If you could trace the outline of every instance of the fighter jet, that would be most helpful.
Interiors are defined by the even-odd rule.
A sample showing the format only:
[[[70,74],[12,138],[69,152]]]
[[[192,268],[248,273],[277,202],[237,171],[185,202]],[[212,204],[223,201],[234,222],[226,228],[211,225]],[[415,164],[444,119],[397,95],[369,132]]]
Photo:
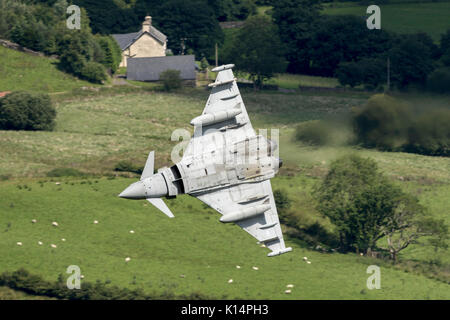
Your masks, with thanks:
[[[140,180],[127,187],[118,197],[129,199],[145,199],[172,219],[173,214],[161,197],[172,198],[182,194],[187,194],[197,198],[221,214],[220,221],[224,223],[235,223],[272,251],[267,256],[276,256],[291,251],[290,247],[285,246],[270,181],[278,171],[282,164],[281,160],[275,156],[276,143],[255,132],[252,126],[232,71],[233,64],[215,67],[212,72],[218,72],[215,82],[208,85],[213,88],[202,114],[191,121],[194,128],[194,134],[187,146],[180,161],[169,168],[163,167],[154,174],[154,151],[150,152]]]

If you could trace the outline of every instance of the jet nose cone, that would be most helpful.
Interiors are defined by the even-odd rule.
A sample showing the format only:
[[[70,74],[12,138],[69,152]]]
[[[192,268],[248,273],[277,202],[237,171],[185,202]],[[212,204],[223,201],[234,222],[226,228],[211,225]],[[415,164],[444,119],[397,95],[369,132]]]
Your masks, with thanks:
[[[144,184],[140,181],[137,182],[132,184],[128,187],[120,194],[119,193],[119,197],[129,199],[144,199],[145,197],[145,188]]]

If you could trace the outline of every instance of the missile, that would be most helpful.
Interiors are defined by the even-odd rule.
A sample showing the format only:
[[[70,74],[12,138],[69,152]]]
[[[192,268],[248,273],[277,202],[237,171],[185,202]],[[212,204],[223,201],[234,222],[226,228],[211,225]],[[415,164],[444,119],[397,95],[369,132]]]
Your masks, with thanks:
[[[270,204],[262,204],[264,205],[259,205],[241,210],[227,214],[223,215],[220,219],[220,221],[226,223],[230,222],[234,222],[246,219],[262,214],[266,211],[272,208]]]
[[[206,113],[191,120],[190,124],[193,126],[198,126],[200,125],[205,126],[224,121],[233,118],[242,112],[241,108],[235,108],[227,110],[221,111],[214,113]]]

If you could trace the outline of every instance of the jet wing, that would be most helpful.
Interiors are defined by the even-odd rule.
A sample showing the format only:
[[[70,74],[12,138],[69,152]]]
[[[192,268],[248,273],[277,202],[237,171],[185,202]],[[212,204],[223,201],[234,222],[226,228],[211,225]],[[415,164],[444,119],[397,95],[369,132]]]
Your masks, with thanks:
[[[207,145],[217,148],[219,139],[221,144],[226,143],[231,143],[255,136],[255,132],[252,126],[234,76],[231,68],[235,65],[224,65],[212,70],[218,73],[215,82],[210,84],[211,92],[204,109],[202,115],[192,119],[191,123],[194,127],[194,135],[187,147],[184,153],[187,156],[194,156],[194,146],[198,148]],[[220,134],[220,138],[216,137]]]
[[[223,215],[221,220],[225,217],[235,214],[237,212],[249,212],[253,209],[263,207],[268,209],[264,212],[235,222],[237,224],[260,242],[265,244],[271,251],[267,256],[274,256],[291,251],[291,247],[286,249],[281,229],[271,186],[270,180],[266,180],[261,182],[242,184],[202,194],[196,197]]]

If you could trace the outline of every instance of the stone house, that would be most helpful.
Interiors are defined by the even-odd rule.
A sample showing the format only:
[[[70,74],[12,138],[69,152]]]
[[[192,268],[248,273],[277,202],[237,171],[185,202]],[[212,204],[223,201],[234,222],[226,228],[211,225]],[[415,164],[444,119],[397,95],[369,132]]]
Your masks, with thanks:
[[[127,67],[127,62],[128,58],[136,58],[159,57],[166,56],[167,42],[167,37],[161,32],[152,26],[152,19],[150,16],[146,16],[140,31],[134,33],[120,34],[112,34],[113,38],[117,41],[122,51],[122,59],[120,67]]]

